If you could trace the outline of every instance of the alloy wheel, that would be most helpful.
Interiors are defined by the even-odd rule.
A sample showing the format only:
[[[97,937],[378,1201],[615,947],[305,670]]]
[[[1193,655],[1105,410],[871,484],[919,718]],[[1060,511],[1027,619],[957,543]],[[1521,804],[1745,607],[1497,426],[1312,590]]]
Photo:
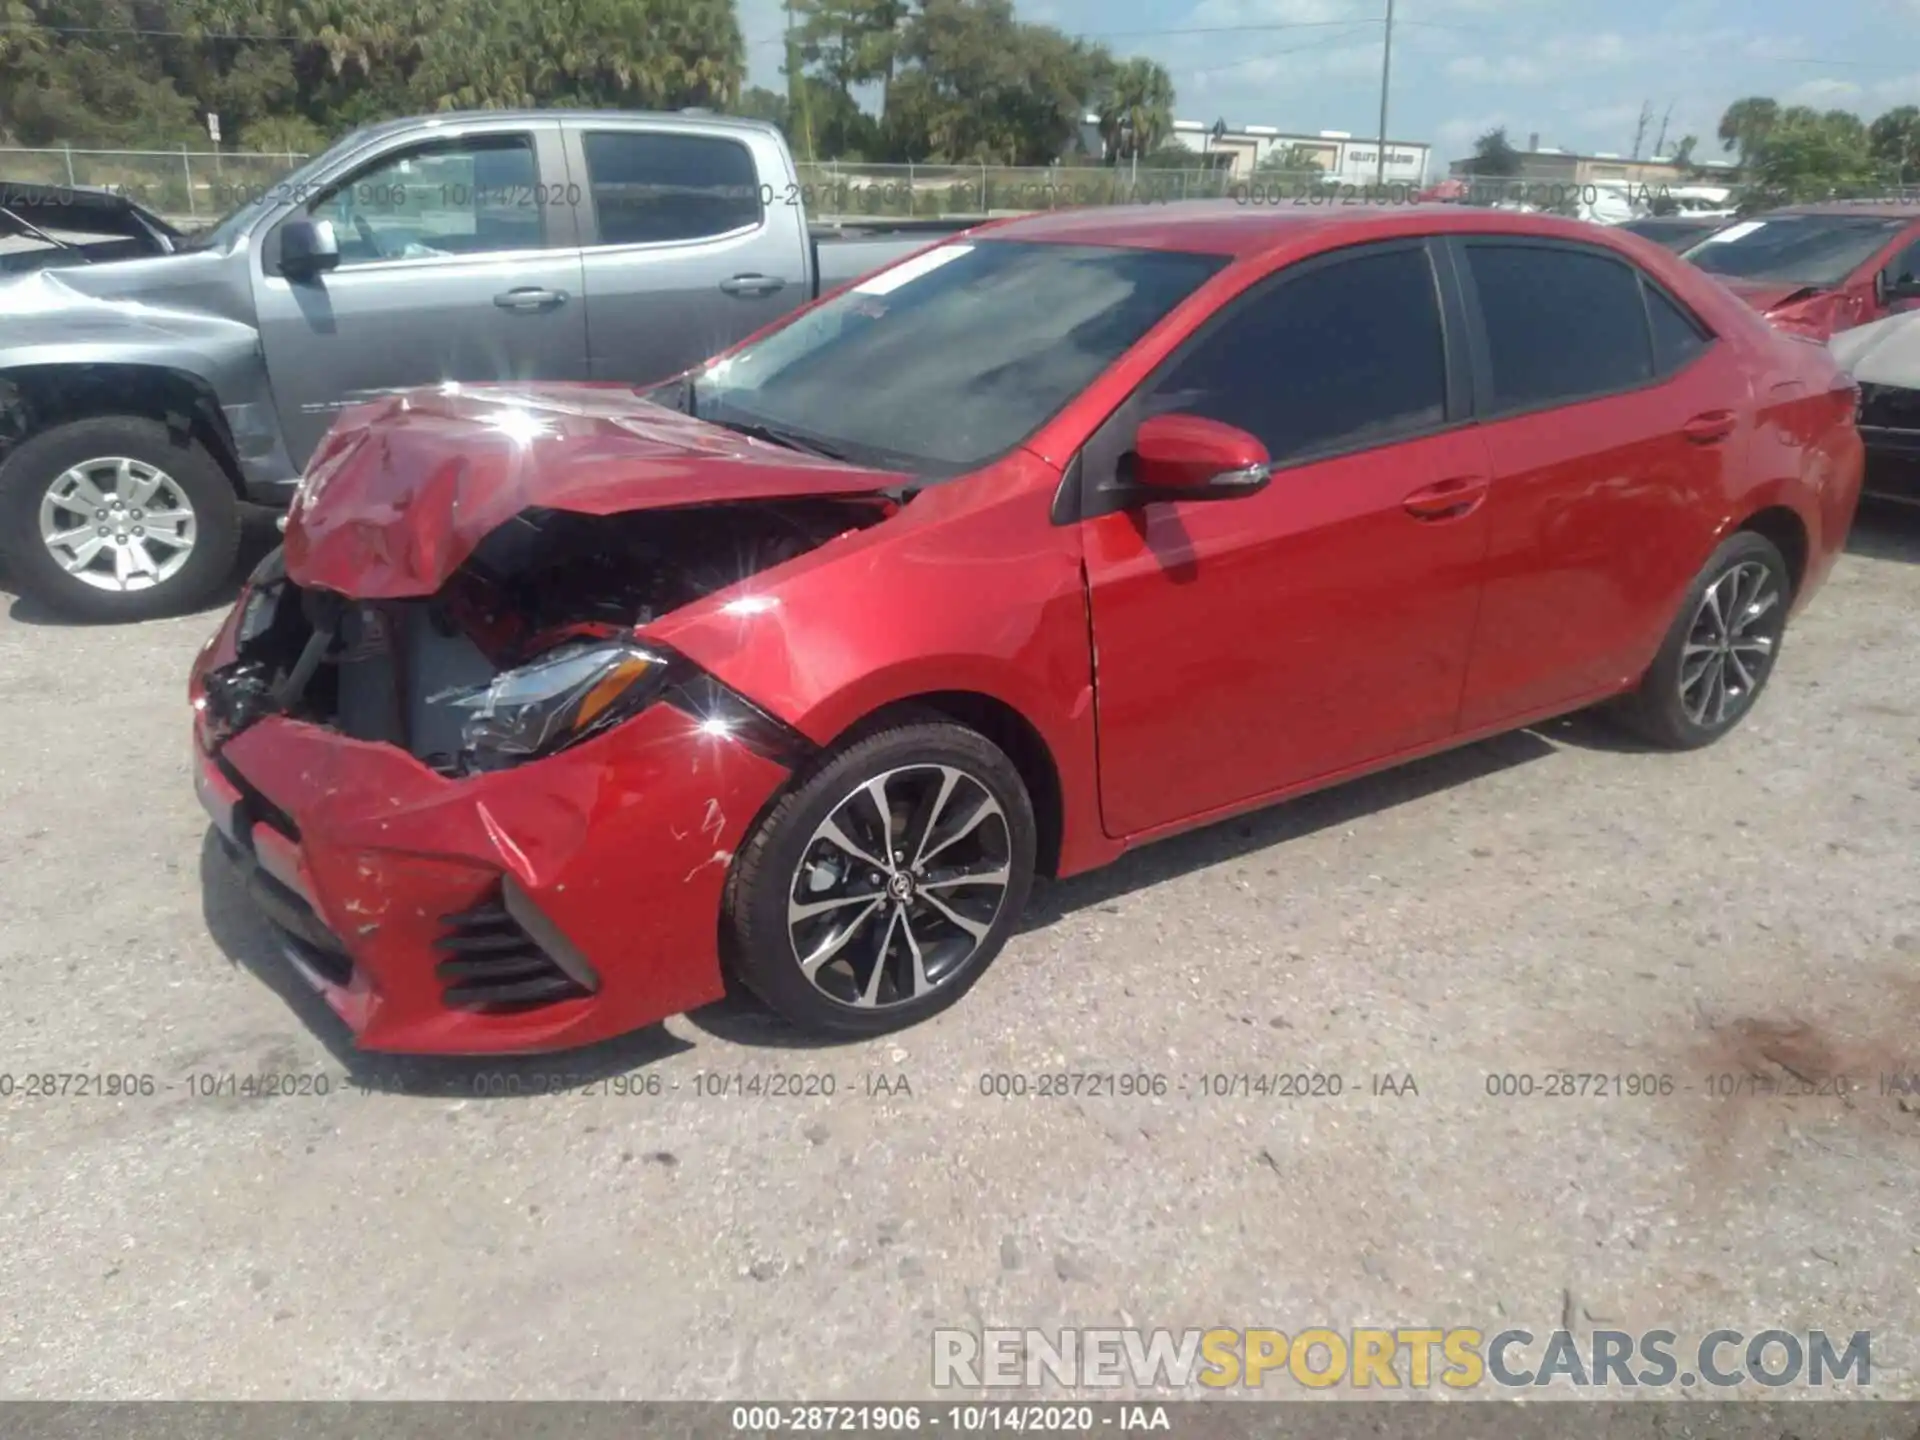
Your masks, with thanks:
[[[1729,568],[1708,586],[1696,611],[1681,657],[1679,687],[1683,711],[1693,724],[1709,728],[1724,725],[1748,707],[1760,689],[1774,658],[1784,621],[1784,592],[1770,567],[1757,561],[1744,561]]]
[[[1001,914],[1011,879],[1011,834],[1003,808],[980,778],[949,764],[918,764],[891,769],[865,782],[839,801],[814,831],[790,880],[787,920],[793,955],[803,975],[816,989],[840,1005],[883,1009],[920,998],[962,974]]]
[[[184,489],[165,472],[148,463],[125,457],[100,457],[71,466],[55,478],[39,503],[40,538],[61,568],[85,584],[107,591],[126,592],[152,588],[169,580],[187,564],[198,536],[197,516]]]

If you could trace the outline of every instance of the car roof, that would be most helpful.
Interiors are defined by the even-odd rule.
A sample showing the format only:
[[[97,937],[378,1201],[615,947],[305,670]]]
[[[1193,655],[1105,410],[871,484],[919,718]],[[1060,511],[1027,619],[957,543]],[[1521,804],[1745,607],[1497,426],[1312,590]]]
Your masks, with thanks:
[[[1245,258],[1335,235],[1354,241],[1421,234],[1497,234],[1590,241],[1599,228],[1587,222],[1534,213],[1504,212],[1442,203],[1399,205],[1294,204],[1291,200],[1260,204],[1229,199],[1142,205],[1085,207],[1044,212],[988,222],[982,229],[993,238],[1202,253]]]
[[[690,127],[714,127],[745,132],[779,133],[771,122],[694,110],[672,111],[634,111],[556,108],[446,111],[374,122],[353,133],[363,142],[417,129],[455,126],[477,122],[518,122],[561,121],[576,124],[591,124],[619,128],[635,125],[657,126],[662,122],[683,122]]]
[[[1920,222],[1920,201],[1879,200],[1873,201],[1842,201],[1807,202],[1778,208],[1753,217],[1759,219],[1790,215],[1814,215],[1827,216],[1854,215],[1872,218],[1905,219]]]

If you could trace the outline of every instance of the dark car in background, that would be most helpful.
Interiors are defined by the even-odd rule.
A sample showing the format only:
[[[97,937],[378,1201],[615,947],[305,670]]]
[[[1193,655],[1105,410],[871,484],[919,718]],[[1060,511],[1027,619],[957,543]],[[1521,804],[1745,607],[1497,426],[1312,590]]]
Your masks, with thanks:
[[[1860,390],[1857,420],[1867,458],[1865,481],[1868,494],[1920,506],[1920,311],[1882,320],[1836,337],[1829,346],[1835,358],[1852,376]]]
[[[172,254],[185,237],[162,217],[113,190],[16,182],[0,178],[0,278],[48,269]]]
[[[1685,252],[1685,258],[1722,281],[1776,325],[1820,340],[1920,305],[1920,207],[1910,203],[1836,201],[1777,209],[1721,228]]]

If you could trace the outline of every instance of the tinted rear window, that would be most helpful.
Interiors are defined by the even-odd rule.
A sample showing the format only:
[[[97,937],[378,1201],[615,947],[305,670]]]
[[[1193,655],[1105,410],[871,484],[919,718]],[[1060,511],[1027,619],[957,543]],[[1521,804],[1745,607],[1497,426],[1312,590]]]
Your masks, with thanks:
[[[1576,400],[1629,388],[1654,378],[1652,353],[1637,271],[1619,261],[1580,250],[1477,242],[1467,246],[1468,261],[1485,325],[1496,410],[1505,412]]]
[[[695,240],[759,224],[762,214],[760,181],[748,147],[724,138],[666,133],[606,131],[585,134],[583,141],[600,244],[618,244]]]
[[[1707,346],[1708,338],[1700,326],[1672,300],[1654,285],[1645,284],[1647,310],[1651,324],[1656,366],[1662,376],[1671,374],[1683,367]]]
[[[1686,252],[1686,258],[1708,273],[1756,282],[1832,286],[1843,281],[1908,223],[1900,219],[1843,215],[1783,215],[1731,225]]]

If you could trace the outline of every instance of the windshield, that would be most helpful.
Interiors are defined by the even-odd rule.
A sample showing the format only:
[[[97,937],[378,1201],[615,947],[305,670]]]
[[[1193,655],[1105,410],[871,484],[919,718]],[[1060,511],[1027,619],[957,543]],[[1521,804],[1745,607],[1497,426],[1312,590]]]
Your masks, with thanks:
[[[190,231],[178,245],[181,250],[226,249],[267,210],[290,199],[307,200],[315,176],[340,147],[336,145],[278,179],[249,187],[251,196],[221,219]]]
[[[716,362],[684,388],[687,408],[701,419],[788,434],[804,447],[935,478],[959,474],[1020,444],[1227,262],[1224,257],[1144,250],[984,240],[942,246],[875,275],[766,337]]]
[[[1838,215],[1789,215],[1731,225],[1687,251],[1684,257],[1706,272],[1730,278],[1813,286],[1837,285],[1885,244],[1906,222],[1899,219]]]

